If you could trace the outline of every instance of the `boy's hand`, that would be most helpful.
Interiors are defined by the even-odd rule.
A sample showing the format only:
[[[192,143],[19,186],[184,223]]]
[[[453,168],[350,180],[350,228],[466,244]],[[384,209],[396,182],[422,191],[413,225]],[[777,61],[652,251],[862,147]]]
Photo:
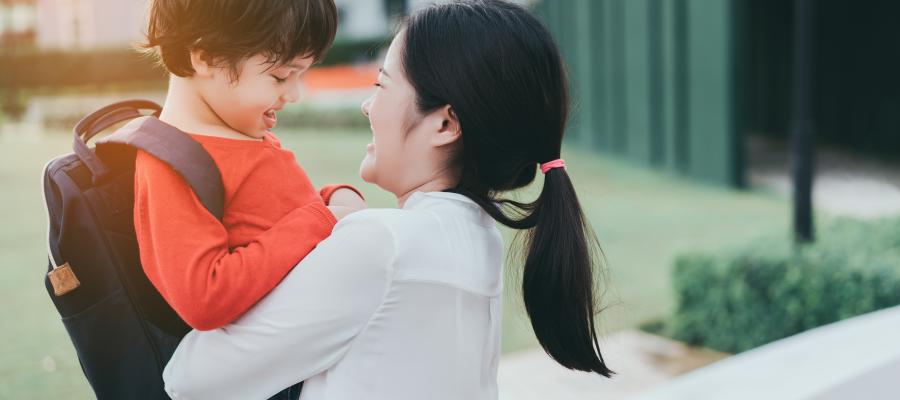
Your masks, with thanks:
[[[360,210],[357,209],[344,206],[327,206],[337,220],[339,221],[348,215]]]
[[[328,206],[339,206],[352,208],[358,210],[367,209],[368,207],[367,203],[360,197],[358,193],[353,190],[346,188],[341,188],[334,191],[330,197]]]

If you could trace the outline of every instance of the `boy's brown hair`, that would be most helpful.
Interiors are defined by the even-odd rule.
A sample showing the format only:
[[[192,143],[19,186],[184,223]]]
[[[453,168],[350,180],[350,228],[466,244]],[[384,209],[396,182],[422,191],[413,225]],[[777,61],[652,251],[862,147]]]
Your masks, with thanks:
[[[190,54],[198,49],[204,51],[207,62],[230,70],[232,81],[236,81],[240,73],[239,66],[243,59],[259,54],[265,55],[268,62],[276,66],[288,63],[298,56],[308,56],[319,63],[333,43],[337,27],[337,9],[333,0],[150,0],[149,25],[145,35],[146,41],[136,45],[147,53],[157,57],[170,73],[180,77],[190,77],[195,72],[191,63]]]

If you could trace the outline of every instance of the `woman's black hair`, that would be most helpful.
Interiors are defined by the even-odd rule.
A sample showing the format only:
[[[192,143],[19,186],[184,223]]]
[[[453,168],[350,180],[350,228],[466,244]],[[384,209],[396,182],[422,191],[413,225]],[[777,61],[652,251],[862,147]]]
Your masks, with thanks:
[[[468,196],[504,226],[525,231],[524,246],[527,250],[522,277],[522,292],[525,306],[538,341],[548,354],[566,368],[597,373],[607,377],[613,373],[606,365],[600,352],[595,321],[599,307],[595,302],[594,283],[599,245],[586,220],[569,176],[561,167],[546,172],[542,193],[533,203],[523,203],[498,197],[501,193],[527,186],[534,181],[538,165],[560,158],[561,145],[569,114],[569,95],[564,63],[553,37],[525,7],[503,1],[469,0],[435,5],[415,11],[404,18],[401,56],[404,72],[417,94],[417,110],[422,116],[449,104],[460,122],[462,145],[449,163],[462,171],[456,188],[446,190]]]

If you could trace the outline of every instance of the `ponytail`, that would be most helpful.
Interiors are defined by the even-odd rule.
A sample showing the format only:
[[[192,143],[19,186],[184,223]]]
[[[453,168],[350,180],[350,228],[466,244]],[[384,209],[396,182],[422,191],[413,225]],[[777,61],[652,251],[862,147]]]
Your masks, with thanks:
[[[461,150],[453,154],[447,165],[458,170],[460,178],[456,187],[445,191],[464,195],[478,204],[500,224],[523,232],[524,265],[522,291],[526,310],[539,343],[552,358],[566,368],[595,373],[608,377],[614,374],[606,365],[600,351],[594,317],[599,310],[595,301],[594,282],[599,245],[585,217],[569,176],[563,168],[546,169],[559,164],[544,164],[545,177],[542,192],[534,202],[526,203],[500,198],[500,194],[527,186],[535,180],[537,162],[558,159],[569,113],[568,80],[559,50],[549,32],[524,7],[503,1],[458,0],[413,11],[404,20],[402,26],[405,32],[401,56],[404,73],[416,92],[417,111],[423,115],[449,103],[459,119],[462,139]]]
[[[583,212],[571,181],[566,171],[555,167],[546,173],[541,194],[533,203],[521,203],[510,200],[490,200],[461,189],[449,189],[445,191],[462,194],[476,202],[498,222],[510,228],[524,230],[523,247],[526,251],[522,277],[522,293],[525,307],[535,334],[542,348],[559,364],[569,369],[596,373],[609,378],[614,372],[607,367],[601,354],[594,320],[596,309],[594,287],[595,249],[599,249],[595,236]],[[495,203],[502,203],[510,213],[522,217],[518,219],[510,218]]]

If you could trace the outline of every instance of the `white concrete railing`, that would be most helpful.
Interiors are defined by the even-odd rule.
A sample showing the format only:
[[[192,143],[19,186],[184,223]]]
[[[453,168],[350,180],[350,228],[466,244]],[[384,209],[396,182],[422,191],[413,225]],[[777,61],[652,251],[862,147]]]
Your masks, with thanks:
[[[629,398],[627,400],[708,400],[717,399],[738,400],[824,400],[857,399],[873,400],[900,399],[900,306],[837,322],[768,344],[687,373],[668,382]]]

